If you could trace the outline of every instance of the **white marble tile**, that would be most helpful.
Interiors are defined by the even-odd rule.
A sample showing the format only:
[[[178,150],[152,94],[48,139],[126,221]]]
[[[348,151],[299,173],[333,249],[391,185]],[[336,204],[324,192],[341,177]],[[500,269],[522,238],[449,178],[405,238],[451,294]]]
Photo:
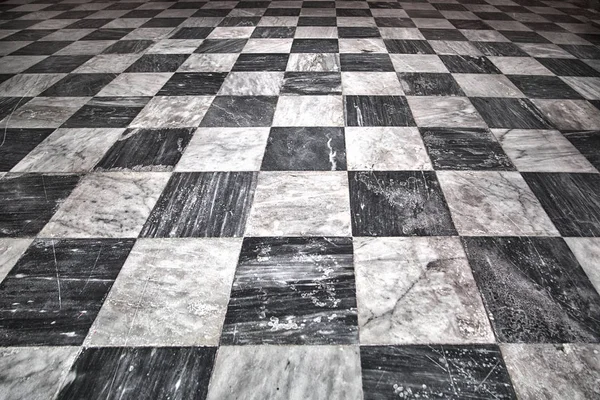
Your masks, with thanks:
[[[279,97],[273,120],[273,126],[344,126],[344,119],[343,100],[341,96],[282,96]]]
[[[287,66],[286,71],[309,72],[335,72],[340,71],[340,62],[339,55],[334,53],[293,53],[290,54]]]
[[[360,343],[370,345],[422,344],[436,343],[492,343],[495,339],[470,268],[459,239],[455,237],[425,237],[367,238],[354,238],[354,258],[356,277]]]
[[[260,27],[270,26],[275,27],[296,27],[298,24],[299,17],[279,16],[263,16],[257,25]]]
[[[175,169],[177,171],[259,171],[269,134],[269,128],[199,128],[195,133]]]
[[[207,39],[223,39],[246,38],[250,38],[255,28],[253,27],[216,27],[207,37]]]
[[[89,174],[84,178],[64,202],[50,221],[40,233],[39,237],[98,238],[136,238],[169,178],[170,173],[142,172],[111,172]]]
[[[564,239],[586,273],[591,282],[600,294],[600,238],[569,237]]]
[[[382,39],[374,38],[362,38],[358,39],[339,39],[339,53],[388,53],[384,43]]]
[[[538,107],[546,118],[558,129],[563,130],[593,130],[600,129],[600,111],[590,103],[584,100],[561,100],[533,99],[532,101],[536,107]]]
[[[425,40],[425,37],[421,33],[418,28],[394,28],[383,27],[379,28],[380,32],[382,38],[387,39],[417,40]]]
[[[16,74],[26,70],[27,69],[43,60],[49,56],[5,56],[0,58],[0,72],[7,74]]]
[[[31,239],[22,239],[0,238],[0,283],[4,279],[33,240]]]
[[[591,43],[577,35],[573,33],[563,32],[552,32],[540,31],[539,34],[550,41],[555,44],[578,45],[591,45]]]
[[[202,39],[165,39],[158,41],[147,49],[147,54],[190,54],[194,52],[194,50],[198,48],[203,41]]]
[[[196,238],[192,239],[141,239],[137,241],[112,288],[86,339],[86,345],[95,346],[214,346],[218,345],[241,244],[241,239],[229,238]]]
[[[340,236],[350,236],[350,211],[348,182],[346,172],[260,172],[253,204],[246,228],[246,236],[319,236],[323,235]]]
[[[362,400],[359,350],[357,346],[223,346],[219,349],[209,388],[207,400],[234,399],[256,400],[267,399],[290,400],[316,400],[320,399],[339,400]]]
[[[342,83],[342,87],[344,95],[403,95],[404,93],[396,72],[341,72]]]
[[[293,39],[249,39],[242,51],[244,53],[290,53],[293,41]]]
[[[467,97],[440,97],[418,96],[409,96],[407,99],[414,118],[418,126],[423,127],[487,127],[487,126]]]
[[[561,79],[578,92],[587,100],[600,100],[600,78],[594,77],[575,77],[571,76],[569,77],[561,77]]]
[[[3,119],[0,123],[0,128],[58,128],[73,114],[86,103],[91,99],[87,97],[50,97],[46,98],[38,97],[31,100]]]
[[[487,57],[503,74],[512,75],[548,75],[552,77],[553,73],[532,57],[507,57],[489,56]]]
[[[510,42],[510,40],[508,39],[499,32],[494,30],[474,30],[464,29],[459,31],[470,41],[477,42]]]
[[[460,235],[467,236],[556,236],[558,232],[537,199],[524,180],[518,172],[482,171],[438,171],[437,176],[449,206],[456,228]]]
[[[33,42],[27,41],[2,41],[4,42],[0,42],[0,56],[8,55],[8,54],[12,53],[21,48],[26,46]]]
[[[113,40],[95,40],[93,41],[76,41],[57,52],[53,55],[97,55],[104,51],[104,50],[117,41]]]
[[[66,74],[18,74],[0,84],[0,97],[32,97],[37,96],[44,91],[66,76]]]
[[[431,170],[432,167],[420,134],[416,128],[408,127],[346,127],[345,132],[347,164],[349,170]]]
[[[121,73],[131,65],[139,58],[141,57],[141,54],[109,54],[105,55],[97,55],[79,67],[73,72],[80,73]]]
[[[401,54],[391,54],[390,57],[396,72],[411,72],[434,73],[447,73],[449,72],[445,65],[437,55]]]
[[[109,96],[113,97],[124,96],[153,96],[160,90],[173,74],[174,73],[124,73],[119,75],[99,92],[96,96]]]
[[[500,129],[492,129],[492,131],[513,163],[519,171],[536,172],[596,172],[595,168],[588,161],[559,131],[551,130]]]
[[[410,18],[418,28],[444,29],[456,29],[448,20],[436,18]]]
[[[215,54],[208,53],[204,54],[193,54],[179,67],[178,72],[230,72],[238,57],[238,54],[221,53]]]
[[[227,76],[219,91],[219,95],[257,96],[278,96],[283,84],[284,72],[260,72],[230,72]]]
[[[505,76],[498,74],[453,74],[454,79],[455,79],[468,97],[503,97],[522,98],[526,96]]]
[[[6,347],[0,349],[0,396],[5,400],[51,400],[55,397],[63,382],[67,377],[69,370],[79,351],[80,347]]]
[[[194,127],[199,126],[201,121],[213,100],[213,96],[157,96],[152,99],[130,124],[130,127],[145,128],[154,128],[159,127],[163,128]]]
[[[337,16],[337,27],[375,27],[377,26],[373,17],[343,17]]]
[[[153,40],[155,41],[166,38],[176,29],[174,28],[137,28],[125,36],[122,40]]]
[[[442,55],[465,55],[478,57],[483,55],[472,43],[463,41],[450,41],[434,40],[430,40],[429,43],[436,53]]]
[[[575,58],[575,57],[555,44],[543,43],[517,43],[517,47],[518,46],[528,54],[533,57],[542,58]]]
[[[125,129],[96,128],[72,129],[62,128],[55,131],[18,163],[10,172],[86,172],[92,169]]]
[[[317,27],[297,27],[295,34],[295,38],[338,38],[337,27],[323,27],[319,26]]]

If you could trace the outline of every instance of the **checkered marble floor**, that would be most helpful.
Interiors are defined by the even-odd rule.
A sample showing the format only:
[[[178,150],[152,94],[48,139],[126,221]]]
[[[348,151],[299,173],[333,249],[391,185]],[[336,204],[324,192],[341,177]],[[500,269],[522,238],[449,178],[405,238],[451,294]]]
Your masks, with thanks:
[[[563,0],[287,1],[9,0],[0,5],[0,399],[18,399],[599,399],[600,389],[600,13]]]

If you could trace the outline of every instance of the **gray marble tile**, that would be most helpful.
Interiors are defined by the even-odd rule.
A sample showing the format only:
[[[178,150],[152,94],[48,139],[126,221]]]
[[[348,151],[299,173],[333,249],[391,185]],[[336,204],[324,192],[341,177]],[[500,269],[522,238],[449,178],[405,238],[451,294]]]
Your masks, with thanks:
[[[362,345],[424,344],[435,343],[457,344],[462,343],[493,343],[495,339],[464,252],[458,239],[454,237],[421,237],[417,238],[355,238],[354,247],[360,339]]]
[[[572,399],[582,400],[596,398],[600,393],[597,384],[597,377],[600,373],[600,346],[595,344],[505,344],[500,347],[514,387],[519,399],[526,400],[534,400],[543,399],[547,400]]]
[[[600,111],[588,102],[583,100],[560,100],[532,99],[533,103],[556,129],[567,130],[591,130],[600,128]]]
[[[178,72],[230,72],[239,55],[235,53],[229,54],[214,54],[207,53],[203,54],[193,54],[179,67]]]
[[[192,138],[175,169],[179,172],[208,171],[259,171],[269,134],[269,128],[199,128]]]
[[[471,103],[468,98],[462,97],[440,97],[418,96],[408,96],[407,100],[418,127],[464,127],[481,128],[487,126],[475,108]]]
[[[352,53],[356,54],[365,53],[387,53],[387,51],[383,40],[378,38],[360,38],[356,39],[339,39],[339,54],[348,53]]]
[[[85,343],[89,346],[214,346],[218,345],[242,239],[211,239],[140,239],[133,248],[99,314],[91,328]]]
[[[235,398],[251,400],[267,399],[296,400],[304,399],[309,400],[325,399],[338,400],[362,400],[362,390],[360,382],[360,364],[358,348],[354,346],[222,346],[216,360],[207,400],[217,400],[227,398]],[[239,378],[231,379],[232,375]]]
[[[437,175],[451,211],[454,222],[460,235],[467,236],[480,236],[484,235],[505,236],[552,236],[559,234],[537,199],[518,172],[484,171],[471,172],[463,171],[438,171]]]
[[[342,90],[345,95],[403,95],[404,92],[396,73],[392,72],[341,72],[342,86]]]
[[[0,59],[0,69],[3,73],[8,74],[20,73],[21,72],[44,60],[47,56],[5,56]]]
[[[261,96],[277,96],[282,86],[284,74],[283,72],[230,72],[227,76],[219,91],[219,95]]]
[[[96,95],[99,96],[154,96],[164,85],[171,77],[173,73],[124,73],[119,75]]]
[[[344,126],[344,121],[343,100],[341,96],[281,96],[278,101],[273,120],[272,126]]]
[[[597,267],[600,265],[600,238],[584,238],[568,237],[564,239],[575,256],[591,282],[600,294],[600,268]]]
[[[454,78],[462,88],[466,95],[472,97],[526,97],[506,76],[497,74],[453,74]]]
[[[336,72],[340,71],[340,64],[339,55],[334,53],[294,53],[290,55],[287,66],[286,71],[309,72]]]
[[[70,367],[79,351],[79,347],[8,347],[0,349],[0,387],[0,396],[6,400],[18,400],[22,399],[39,400],[53,400],[62,382],[66,377]]]
[[[500,143],[503,149],[510,158],[519,171],[536,172],[588,172],[592,173],[596,171],[591,163],[558,131],[552,130],[518,129],[492,129],[493,133]]]
[[[63,78],[67,74],[19,74],[0,84],[0,96],[5,97],[21,97],[28,96],[32,97],[38,95]]]
[[[448,70],[445,65],[437,55],[402,54],[389,54],[395,70],[398,72],[410,72],[433,73],[448,73]]]
[[[32,241],[32,239],[16,239],[2,238],[0,241],[0,282],[4,279],[20,257],[25,251]]]
[[[346,153],[348,170],[430,170],[432,167],[421,137],[417,129],[412,127],[345,127]]]
[[[99,128],[84,128],[74,129],[62,128],[55,131],[18,163],[11,171],[16,172],[85,172],[90,171],[117,139],[124,129]]]
[[[132,172],[91,173],[84,178],[41,232],[39,237],[98,238],[102,237],[107,238],[137,237],[145,221],[169,178],[169,173]]]
[[[136,128],[154,128],[158,127],[165,128],[194,127],[199,126],[213,100],[213,96],[158,96],[151,99],[146,106],[131,123],[129,127]]]
[[[350,236],[350,210],[348,192],[348,180],[345,172],[261,172],[259,176],[254,201],[246,227],[246,236],[318,236],[322,235],[341,236]]]
[[[499,57],[491,56],[487,58],[504,74],[511,75],[547,75],[552,76],[554,74],[540,63],[534,57]]]
[[[90,99],[85,97],[72,98],[68,97],[42,98],[38,97],[31,100],[8,116],[0,121],[0,128],[58,128],[72,115],[86,103]]]
[[[202,127],[264,127],[271,126],[273,121],[273,117],[278,99],[276,96],[217,96],[212,103],[201,124]]]
[[[76,73],[121,73],[137,60],[142,54],[111,54],[109,55],[98,55],[94,57],[75,70]]]
[[[587,100],[600,100],[600,78],[594,77],[562,77],[561,79],[578,92]]]

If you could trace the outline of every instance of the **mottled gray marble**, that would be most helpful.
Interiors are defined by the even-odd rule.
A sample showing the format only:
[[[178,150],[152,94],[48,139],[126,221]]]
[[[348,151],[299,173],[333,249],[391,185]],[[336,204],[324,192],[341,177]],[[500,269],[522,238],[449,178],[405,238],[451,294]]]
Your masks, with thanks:
[[[600,78],[596,77],[581,77],[569,76],[567,77],[562,77],[561,79],[578,92],[587,100],[600,100]]]
[[[18,74],[0,84],[0,96],[5,97],[24,97],[26,96],[33,97],[38,95],[67,75],[65,74]]]
[[[0,241],[0,283],[4,279],[20,257],[25,251],[32,241],[32,239],[16,239],[2,238]]]
[[[532,57],[511,57],[489,56],[488,58],[503,74],[524,75],[553,75],[553,73]]]
[[[0,397],[5,400],[53,400],[56,394],[67,375],[70,367],[79,351],[79,347],[6,347],[0,349]]]
[[[404,95],[402,87],[395,72],[341,72],[342,84],[342,90],[345,95]]]
[[[497,74],[453,74],[454,79],[457,81],[467,96],[474,97],[526,97],[506,76]]]
[[[600,238],[584,238],[568,237],[564,239],[575,256],[591,282],[600,294]]]
[[[273,126],[344,126],[344,121],[343,100],[341,96],[281,96],[278,101],[273,120]]]
[[[350,212],[347,177],[345,172],[260,172],[253,204],[246,227],[246,236],[317,236],[321,235],[342,236],[350,236]]]
[[[143,225],[169,178],[170,173],[135,172],[111,172],[109,173],[96,173],[87,175],[73,191],[71,195],[62,205],[40,234],[40,237],[99,238],[114,238],[137,237]]]
[[[562,130],[589,130],[600,129],[600,111],[585,100],[562,100],[533,99],[532,102],[542,113],[555,128]]]
[[[340,70],[340,64],[339,55],[334,53],[292,53],[289,58],[286,71],[311,72],[336,72]]]
[[[47,58],[49,56],[5,56],[0,59],[0,69],[3,73],[8,74],[12,74],[19,73],[25,70]]]
[[[503,344],[501,348],[504,359],[516,392],[520,400],[560,400],[564,399],[577,400],[586,400],[600,397],[600,388],[598,384],[598,377],[600,373],[600,345],[594,344]]]
[[[257,53],[264,54],[283,53],[288,54],[291,50],[293,39],[249,39],[243,50],[244,53]]]
[[[219,91],[219,95],[272,96],[278,95],[283,83],[284,72],[229,72]]]
[[[339,39],[339,54],[348,53],[352,53],[356,54],[365,53],[387,53],[385,45],[382,39],[376,38],[359,38],[355,39]]]
[[[494,343],[494,336],[464,252],[458,239],[453,237],[389,238],[354,238],[354,248],[360,340],[363,345],[422,344],[433,343]]]
[[[445,127],[486,127],[485,123],[467,97],[440,97],[418,96],[408,96],[407,100],[417,125],[425,127],[429,126],[434,127],[444,126]]]
[[[79,67],[73,72],[80,73],[121,73],[137,60],[142,54],[109,54],[107,55],[97,55]]]
[[[123,73],[118,76],[98,93],[97,96],[153,96],[160,90],[173,74],[171,73]]]
[[[194,127],[198,126],[208,110],[214,96],[158,96],[151,99],[143,110],[137,116],[130,125],[130,127],[141,128],[155,128],[158,126],[165,128],[190,127]]]
[[[448,73],[448,70],[444,64],[437,55],[406,54],[389,54],[395,70],[398,72],[411,72],[434,73]]]
[[[44,98],[38,97],[31,100],[3,119],[0,123],[0,128],[58,128],[74,113],[86,103],[90,99],[86,97],[62,97]]]
[[[513,172],[491,171],[479,171],[475,172],[461,171],[438,171],[437,175],[452,214],[455,225],[460,235],[471,236],[491,235],[496,236],[547,236],[558,235],[558,232],[541,206],[539,202],[519,173]]]
[[[193,54],[179,67],[178,72],[230,72],[238,57],[238,54],[233,53],[231,54],[215,54],[205,53],[203,54]]]

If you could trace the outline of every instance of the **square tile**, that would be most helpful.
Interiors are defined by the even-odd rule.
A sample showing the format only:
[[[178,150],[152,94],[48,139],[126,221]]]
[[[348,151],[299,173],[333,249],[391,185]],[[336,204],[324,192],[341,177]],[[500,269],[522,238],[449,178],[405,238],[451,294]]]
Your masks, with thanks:
[[[332,72],[286,72],[284,76],[283,85],[281,92],[282,95],[325,95],[329,94],[334,95],[342,95],[342,82],[340,73]]]
[[[363,58],[375,60],[370,64],[375,66],[377,62],[376,59],[384,65],[390,62],[386,61],[387,57],[378,53],[387,53],[387,50],[383,40],[376,38],[362,38],[358,39],[339,39],[339,50],[340,54],[352,54],[359,57],[364,56]]]
[[[349,172],[349,178],[350,200],[352,213],[352,230],[354,236],[443,236],[456,234],[449,211],[437,179],[432,171],[372,171],[368,172]]]
[[[252,172],[194,172],[192,173],[174,173],[160,196],[140,233],[140,237],[155,238],[196,237],[242,237],[254,195],[257,179],[257,174]]]
[[[484,74],[498,74],[501,72],[485,57],[479,57],[463,55],[440,55],[439,57],[451,73]]]
[[[425,398],[429,397],[454,398],[458,396],[466,398],[475,398],[516,399],[500,350],[496,344],[485,345],[371,346],[361,347],[361,360],[364,400],[372,400],[386,398],[393,396],[403,398]]]
[[[247,43],[242,51],[244,53],[253,53],[262,54],[266,53],[271,54],[275,54],[280,53],[285,54],[289,54],[292,47],[293,39],[249,39]]]
[[[207,39],[202,42],[202,44],[193,52],[198,53],[240,53],[246,44],[248,39]]]
[[[385,39],[384,42],[389,53],[394,54],[435,54],[434,50],[428,42],[424,40],[411,40],[389,39]]]
[[[0,171],[6,172],[11,170],[17,164],[50,135],[54,131],[51,129],[4,129],[2,133],[2,146],[0,146]]]
[[[73,42],[65,41],[37,41],[20,48],[16,51],[12,52],[11,55],[51,55],[68,46]]]
[[[334,53],[339,52],[339,48],[337,39],[294,39],[291,49],[291,53]]]
[[[553,224],[536,197],[518,172],[488,171],[438,171],[437,175],[452,214],[453,220],[460,235],[465,236],[550,236],[557,235],[557,231]]]
[[[170,73],[125,73],[119,75],[101,90],[97,95],[102,96],[114,97],[121,96],[154,96],[169,80],[172,74]]]
[[[151,97],[96,97],[88,102],[71,116],[62,126],[65,128],[93,128],[97,127],[114,128],[120,128],[127,127],[131,121],[135,118],[149,101]],[[55,101],[55,97],[51,99],[44,99],[46,102]],[[70,98],[70,103],[74,103],[74,99]]]
[[[18,74],[0,84],[0,96],[5,97],[12,97],[37,96],[45,90],[53,85],[64,77],[64,74]]]
[[[253,203],[246,229],[245,236],[319,236],[323,235],[340,236],[350,236],[350,209],[348,193],[348,181],[346,172],[260,172]]]
[[[127,68],[126,72],[135,72],[139,73],[143,72],[146,73],[151,72],[155,73],[160,72],[175,72],[190,56],[187,54],[144,54],[131,65]]]
[[[175,73],[163,87],[159,90],[158,95],[161,96],[194,96],[213,95],[217,94],[227,75],[226,73]]]
[[[169,178],[169,173],[131,172],[91,173],[84,178],[41,232],[39,237],[99,238],[133,238],[137,237],[152,208],[158,199]]]
[[[407,98],[413,115],[417,125],[421,127],[460,127],[481,128],[486,126],[483,120],[467,97],[437,97],[415,96]]]
[[[0,285],[1,298],[0,303],[0,342],[3,346],[42,345],[81,345],[86,335],[133,245],[133,240],[101,240],[97,239],[85,240],[68,239],[62,240],[36,239]]]
[[[526,99],[498,98],[470,98],[471,102],[490,128],[505,128],[528,129],[551,129],[552,127],[546,119],[543,112],[538,109],[530,100]]]
[[[270,133],[262,163],[261,171],[272,171],[341,170],[346,170],[346,160],[344,134],[343,128],[307,127],[299,128],[272,128]]]
[[[590,163],[560,132],[553,130],[531,130],[509,129],[494,129],[493,132],[505,151],[519,171],[532,172],[585,172],[594,173],[595,169]]]
[[[407,102],[406,98],[402,96],[344,96],[346,115],[346,126],[414,126],[415,124]]]
[[[354,256],[359,316],[360,342],[364,345],[420,344],[437,343],[457,344],[464,343],[494,343],[494,336],[459,238],[427,237],[405,238],[388,238],[356,238]],[[436,294],[441,292],[445,293],[441,299]]]
[[[169,128],[198,127],[208,110],[213,100],[213,96],[158,96],[152,98],[141,111],[137,111],[134,116],[137,115],[129,126],[133,128],[147,128],[151,129],[156,127]]]
[[[278,96],[283,82],[284,72],[230,72],[227,76],[219,91],[219,95],[261,96]]]
[[[421,137],[417,129],[412,127],[345,127],[346,156],[349,170],[374,170],[379,171],[388,170],[392,171],[399,170],[430,170],[432,167]]]
[[[569,131],[562,133],[595,168],[600,171],[600,131]]]
[[[565,82],[587,100],[600,100],[600,78],[596,77],[562,77],[561,79]]]
[[[86,344],[93,346],[214,346],[218,345],[241,244],[240,239],[141,239],[134,246],[86,339]]]
[[[205,399],[216,353],[216,347],[166,347],[160,348],[138,347],[111,347],[107,348],[87,348],[80,353],[69,373],[69,379],[57,395],[57,399],[90,398],[97,396],[108,398],[114,395],[126,399],[132,396],[140,396],[149,400],[157,400],[163,398],[188,398]]]
[[[297,53],[289,55],[289,60],[287,64],[286,71],[309,72],[336,72],[340,71],[340,58],[338,54],[330,53]]]
[[[89,55],[74,55],[72,56],[50,56],[42,60],[38,63],[25,70],[25,73],[68,73],[73,71],[89,60],[93,56]]]
[[[111,45],[103,51],[103,54],[122,54],[141,53],[154,43],[150,40],[120,40],[115,43]]]
[[[0,179],[0,211],[0,237],[35,237],[56,211],[61,203],[69,196],[79,181],[80,177],[76,175],[49,175],[27,174],[9,174]]]
[[[341,96],[282,96],[278,100],[272,123],[273,126],[344,126],[343,102]]]
[[[114,74],[69,74],[58,82],[40,94],[40,96],[49,97],[90,97],[96,95],[104,87],[113,80],[117,76]]]
[[[492,133],[488,129],[464,128],[422,128],[421,132],[425,146],[433,165],[436,170],[514,170],[513,165]]]
[[[477,69],[481,68],[480,61],[468,58],[479,58],[483,55],[481,51],[470,42],[460,41],[445,41],[437,40],[435,41],[429,41],[436,54],[440,55],[461,56],[465,57],[464,64],[473,64],[469,66],[464,66],[464,68]]]
[[[501,343],[543,343],[598,342],[599,333],[600,297],[562,238],[502,237],[483,237],[479,238],[462,238],[466,253],[481,293],[496,335]],[[569,303],[568,309],[563,305]],[[522,318],[515,318],[516,314]]]
[[[454,79],[456,80],[468,97],[489,97],[506,98],[515,97],[515,98],[526,97],[519,89],[522,87],[516,88],[514,79],[509,80],[505,75],[489,74],[453,74]]]
[[[532,99],[534,98],[555,99],[582,99],[583,97],[576,91],[559,78],[555,76],[516,75],[513,75],[508,78],[527,96]]]
[[[361,54],[340,54],[341,68],[342,71],[369,72],[394,72],[394,67],[388,54]]]
[[[548,69],[558,76],[565,76],[598,77],[600,76],[600,71],[597,71],[582,61],[580,60],[560,58],[537,58],[538,61]]]
[[[272,96],[217,96],[212,103],[201,123],[201,127],[267,127],[272,124],[278,97]]]
[[[236,270],[221,339],[222,345],[285,344],[309,345],[314,344],[352,344],[358,342],[358,333],[352,239],[335,237],[294,238],[271,237],[267,238],[245,238]]]
[[[397,73],[401,86],[407,96],[464,96],[463,92],[450,73],[427,73],[407,72]]]
[[[597,174],[572,173],[524,173],[523,176],[560,232],[563,237],[571,236],[582,237],[589,236],[596,237],[600,236],[600,179]]]
[[[555,128],[563,130],[588,130],[600,128],[600,111],[588,102],[584,100],[558,100],[536,99],[532,101],[545,117]]]
[[[359,353],[358,346],[221,346],[217,357],[207,399],[216,400],[231,396],[238,398],[246,398],[254,396],[258,398],[294,398],[294,396],[309,400],[326,399],[339,400],[362,400]],[[235,380],[230,379],[232,375],[240,378]],[[300,375],[305,379],[295,379]]]
[[[184,172],[203,171],[259,171],[269,134],[269,128],[199,128],[194,134],[176,167],[176,171]]]
[[[391,54],[390,57],[392,61],[395,71],[400,72],[411,72],[434,73],[446,73],[449,71],[437,55],[433,55]]]
[[[76,73],[121,73],[126,69],[141,56],[138,54],[113,54],[109,55],[97,55],[75,70]]]
[[[241,72],[241,71],[250,72],[254,71],[258,72],[277,71],[285,71],[288,64],[288,59],[292,56],[288,54],[254,54],[244,53],[239,55],[231,70]],[[232,55],[223,55],[227,57]]]
[[[193,128],[180,128],[178,129],[127,129],[124,133],[121,129],[115,137],[116,141],[112,147],[103,151],[104,155],[95,167],[96,171],[108,171],[112,170],[119,171],[125,170],[140,171],[170,171],[176,165],[190,140],[193,134]]]
[[[206,53],[204,54],[192,54],[178,67],[178,72],[227,72],[231,71],[238,58],[238,54],[214,54]]]
[[[341,76],[342,80],[342,87],[344,95],[402,95],[404,93],[397,75],[393,72],[342,72]],[[344,64],[342,60],[342,70]]]

